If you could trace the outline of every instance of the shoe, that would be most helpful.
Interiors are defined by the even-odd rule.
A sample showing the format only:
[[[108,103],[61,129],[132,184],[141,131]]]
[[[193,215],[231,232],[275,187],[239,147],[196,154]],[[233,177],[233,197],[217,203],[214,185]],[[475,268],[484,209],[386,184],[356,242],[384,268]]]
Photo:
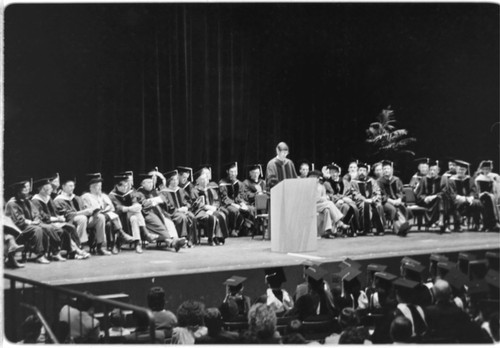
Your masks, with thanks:
[[[146,236],[146,241],[150,243],[156,242],[158,240],[159,236],[155,234],[151,233],[147,233]]]
[[[207,245],[211,246],[215,246],[216,245],[214,241],[211,241],[207,243],[209,244]]]
[[[188,248],[192,248],[193,246],[192,242],[190,241],[189,240],[186,244]]]
[[[408,222],[403,222],[405,223],[402,223],[397,234],[398,236],[405,237],[407,235],[408,231],[410,228],[410,226]]]
[[[140,242],[138,242],[135,248],[135,252],[139,254],[142,254],[143,252],[143,250]]]
[[[10,246],[8,251],[8,255],[15,255],[16,253],[24,250],[24,245],[20,245],[14,244]]]
[[[96,254],[100,256],[110,256],[112,253],[108,251],[101,248],[99,249],[97,249]]]
[[[5,265],[6,267],[15,269],[18,268],[24,268],[25,266],[24,264],[20,263],[18,263],[14,257],[9,257],[9,258]]]
[[[219,245],[223,246],[225,243],[225,239],[224,238],[220,238],[218,239]]]
[[[235,230],[234,229],[231,233],[231,236],[234,237],[238,237],[238,232]]]
[[[58,261],[63,262],[67,260],[67,259],[63,257],[59,252],[58,254],[54,255],[51,256],[51,260],[54,261]]]
[[[120,251],[120,250],[115,244],[112,249],[111,253],[115,255],[119,253]]]
[[[174,241],[174,248],[177,253],[185,244],[186,246],[186,239],[184,238],[179,238]]]
[[[50,262],[44,255],[40,255],[42,256],[36,258],[34,262],[36,263],[43,264],[50,264]]]
[[[123,238],[124,243],[128,243],[133,242],[136,240],[133,237],[126,233],[122,230],[121,230],[119,234],[121,238],[122,240]]]
[[[453,231],[456,232],[461,232],[462,230],[460,225],[455,225]]]

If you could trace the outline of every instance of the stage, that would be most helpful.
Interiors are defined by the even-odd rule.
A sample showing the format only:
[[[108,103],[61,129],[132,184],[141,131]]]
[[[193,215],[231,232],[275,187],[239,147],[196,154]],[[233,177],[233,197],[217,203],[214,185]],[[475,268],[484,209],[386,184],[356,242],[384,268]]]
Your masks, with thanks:
[[[53,262],[47,266],[29,262],[24,269],[4,269],[5,273],[13,274],[53,285],[62,286],[72,284],[92,283],[132,279],[230,271],[237,272],[242,270],[263,268],[273,266],[297,266],[306,259],[312,259],[327,263],[338,262],[347,257],[357,260],[366,260],[435,253],[497,249],[500,245],[499,233],[470,232],[439,234],[432,232],[414,232],[410,233],[404,238],[389,234],[382,236],[365,236],[353,238],[319,239],[317,251],[297,253],[277,253],[271,251],[271,243],[257,235],[253,240],[249,237],[227,238],[225,246],[208,246],[206,242],[192,248],[183,248],[177,254],[173,249],[159,250],[151,246],[141,254],[137,254],[132,250],[124,249],[120,254],[112,256],[93,256],[86,260],[69,260],[65,262]],[[8,288],[9,284],[5,281],[3,285]]]

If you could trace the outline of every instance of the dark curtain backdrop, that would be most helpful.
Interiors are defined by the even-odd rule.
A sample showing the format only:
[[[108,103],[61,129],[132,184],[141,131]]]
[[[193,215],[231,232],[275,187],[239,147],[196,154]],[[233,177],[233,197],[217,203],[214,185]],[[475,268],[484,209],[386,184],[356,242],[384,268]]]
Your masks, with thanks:
[[[180,165],[196,167],[205,162],[214,164],[215,178],[220,178],[222,163],[237,160],[240,164],[265,163],[274,156],[276,143],[282,140],[290,144],[292,160],[307,159],[320,166],[333,160],[345,166],[351,157],[372,162],[378,158],[368,158],[364,131],[383,107],[392,104],[401,126],[419,140],[413,147],[417,155],[439,158],[452,154],[476,163],[484,157],[498,161],[499,70],[498,37],[498,6],[485,4],[119,4],[46,5],[9,5],[5,13],[5,98],[4,157],[5,179],[8,183],[23,175],[42,177],[52,172],[81,176],[87,172],[102,171],[109,189],[112,174],[124,170],[145,171],[157,165],[163,172]],[[410,157],[400,157],[398,171],[406,179],[415,171]]]

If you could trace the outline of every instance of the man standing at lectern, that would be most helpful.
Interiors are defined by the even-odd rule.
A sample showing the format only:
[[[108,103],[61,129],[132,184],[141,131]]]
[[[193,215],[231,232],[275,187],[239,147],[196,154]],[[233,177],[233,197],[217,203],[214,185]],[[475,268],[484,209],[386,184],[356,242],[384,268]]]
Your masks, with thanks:
[[[285,142],[281,142],[277,145],[276,150],[277,156],[269,161],[267,165],[266,172],[266,184],[269,190],[274,186],[280,182],[285,179],[292,178],[297,178],[298,176],[293,162],[286,158],[288,154],[288,146]]]

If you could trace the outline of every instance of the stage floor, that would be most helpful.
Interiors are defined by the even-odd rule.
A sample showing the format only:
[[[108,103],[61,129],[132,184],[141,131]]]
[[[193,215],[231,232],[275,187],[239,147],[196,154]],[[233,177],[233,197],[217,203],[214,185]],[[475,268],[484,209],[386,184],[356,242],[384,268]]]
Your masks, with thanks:
[[[295,253],[281,253],[271,252],[271,243],[258,236],[253,240],[249,237],[227,238],[225,246],[209,246],[205,244],[189,249],[182,249],[177,253],[172,250],[160,250],[150,247],[141,256],[132,250],[124,250],[117,256],[93,256],[87,260],[73,260],[65,262],[53,262],[48,265],[29,263],[22,269],[4,269],[5,273],[12,274],[53,285],[64,285],[152,277],[156,277],[259,268],[271,266],[294,266],[309,258],[326,262],[337,262],[347,257],[358,260],[425,254],[437,252],[469,251],[500,248],[500,235],[496,233],[468,232],[443,234],[430,232],[411,232],[405,239],[391,234],[383,236],[372,236],[352,238],[322,239],[318,241],[318,250],[313,252]],[[4,288],[9,288],[9,282],[4,279]]]

